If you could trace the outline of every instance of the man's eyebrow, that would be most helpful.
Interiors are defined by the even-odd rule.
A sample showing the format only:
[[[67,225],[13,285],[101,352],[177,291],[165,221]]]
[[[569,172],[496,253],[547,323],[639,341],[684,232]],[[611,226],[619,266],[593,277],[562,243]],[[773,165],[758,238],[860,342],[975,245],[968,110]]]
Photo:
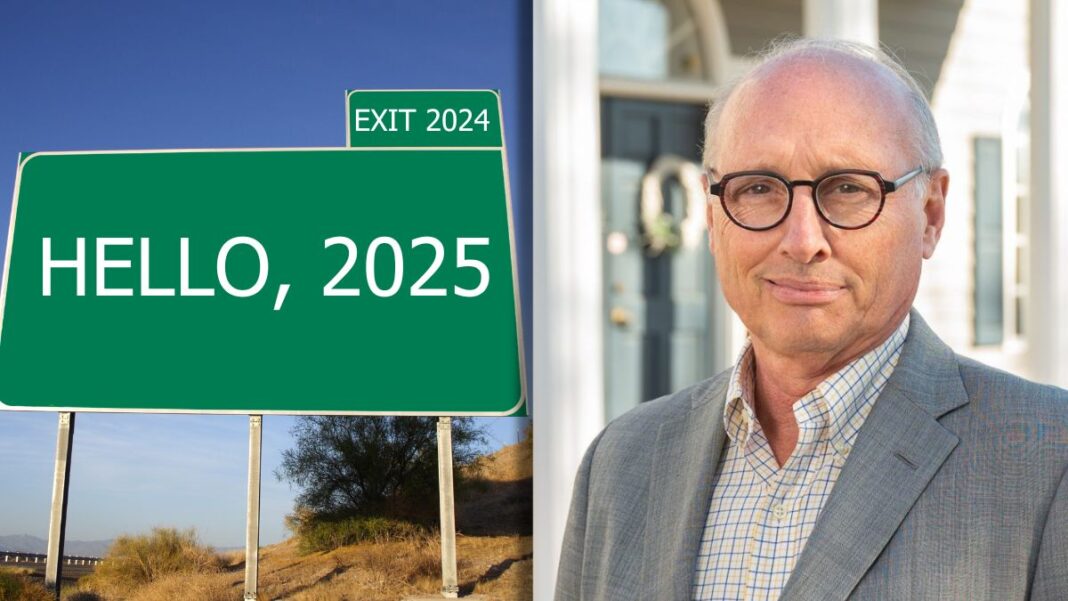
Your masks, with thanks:
[[[838,158],[833,158],[822,163],[816,173],[815,178],[834,171],[853,169],[858,169],[874,171],[879,171],[874,161],[857,158],[850,160],[838,160]],[[768,171],[781,174],[785,177],[786,171],[781,166],[763,162],[756,162],[751,164],[747,164],[727,173],[743,171]],[[709,173],[718,178],[723,176],[715,166],[708,169]]]
[[[779,166],[771,163],[763,162],[744,163],[743,164],[734,169],[722,173],[715,167],[711,168],[710,171],[713,175],[719,176],[742,171],[769,171],[778,173],[782,173],[784,170]]]

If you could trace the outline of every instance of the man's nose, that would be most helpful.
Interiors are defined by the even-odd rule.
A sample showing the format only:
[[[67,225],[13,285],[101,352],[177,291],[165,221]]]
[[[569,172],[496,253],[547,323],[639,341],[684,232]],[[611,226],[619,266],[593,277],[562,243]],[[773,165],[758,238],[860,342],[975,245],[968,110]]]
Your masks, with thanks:
[[[814,201],[812,187],[800,186],[794,189],[792,206],[789,214],[780,227],[785,229],[778,249],[781,253],[802,264],[822,261],[828,258],[831,252],[830,246],[825,234],[825,227],[831,227],[819,215]]]

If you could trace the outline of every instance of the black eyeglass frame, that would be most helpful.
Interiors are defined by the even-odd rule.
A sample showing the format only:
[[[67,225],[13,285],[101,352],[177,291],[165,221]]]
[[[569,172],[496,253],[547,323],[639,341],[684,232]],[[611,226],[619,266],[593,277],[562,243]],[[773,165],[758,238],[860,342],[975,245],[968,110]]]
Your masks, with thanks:
[[[875,221],[881,213],[885,204],[887,194],[896,191],[915,177],[926,171],[922,165],[894,180],[885,180],[879,172],[859,169],[846,169],[831,171],[814,180],[789,180],[776,172],[764,170],[754,170],[734,172],[726,174],[717,182],[709,183],[709,193],[719,197],[724,212],[731,221],[738,226],[751,231],[767,231],[780,225],[788,216],[793,207],[794,187],[799,185],[811,187],[813,200],[817,212],[822,219],[833,227],[848,230],[857,230],[866,227]],[[770,225],[761,227],[748,226],[738,221],[727,208],[723,193],[726,184],[736,177],[758,175],[771,177],[783,183],[788,191],[788,199],[786,208],[781,218]],[[824,212],[818,200],[817,190],[819,185],[828,178],[849,174],[871,176],[880,184],[881,196],[878,208],[872,218],[862,224],[855,226],[843,226],[832,221]]]

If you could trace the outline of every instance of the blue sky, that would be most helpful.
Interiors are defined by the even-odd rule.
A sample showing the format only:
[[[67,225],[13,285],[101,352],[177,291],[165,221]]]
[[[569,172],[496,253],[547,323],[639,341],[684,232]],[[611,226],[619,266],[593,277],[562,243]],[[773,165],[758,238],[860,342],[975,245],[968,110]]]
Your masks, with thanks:
[[[73,2],[3,3],[0,14],[0,84],[0,219],[0,247],[5,247],[17,153],[28,151],[156,148],[344,146],[344,89],[495,88],[502,91],[512,187],[528,370],[531,338],[531,160],[530,1],[352,1],[302,2]],[[242,416],[81,414],[77,415],[67,537],[73,540],[105,539],[158,526],[196,527],[205,542],[224,548],[243,544],[248,420]],[[0,533],[46,536],[57,423],[55,414],[0,411]],[[296,492],[272,477],[283,450],[290,446],[291,416],[265,416],[263,446],[262,543],[269,544],[288,536],[281,525]],[[527,421],[513,418],[485,420],[492,448],[516,441]]]

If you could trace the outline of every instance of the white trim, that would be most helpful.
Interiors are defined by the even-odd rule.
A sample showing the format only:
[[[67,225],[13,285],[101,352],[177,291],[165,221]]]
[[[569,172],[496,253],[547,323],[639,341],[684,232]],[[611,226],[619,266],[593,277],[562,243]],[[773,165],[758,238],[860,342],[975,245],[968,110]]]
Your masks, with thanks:
[[[1029,233],[1030,254],[1027,316],[1028,363],[1035,380],[1068,387],[1068,373],[1063,369],[1068,360],[1068,318],[1060,305],[1068,298],[1068,236],[1063,235],[1068,227],[1068,192],[1058,176],[1068,171],[1068,43],[1062,35],[1068,28],[1068,6],[1051,0],[1030,0],[1029,56],[1031,76],[1031,151]]]
[[[505,136],[502,99],[498,93],[494,91],[497,102],[500,140],[501,142],[500,155],[503,172],[503,182],[505,194],[507,223],[510,250],[516,332],[517,336],[520,386],[520,398],[518,403],[507,415],[513,413],[526,402],[528,391],[528,376],[526,372],[526,364],[519,277],[515,237],[515,230],[511,192],[510,175],[508,165],[507,149]]]
[[[716,91],[715,86],[702,82],[693,82],[682,80],[645,80],[614,77],[601,77],[599,81],[600,92],[604,96],[687,103],[706,105],[712,100]]]
[[[413,146],[409,147],[393,146],[381,147],[286,147],[210,148],[149,149],[113,150],[41,151],[36,151],[24,154],[28,155],[26,159],[22,160],[20,166],[32,159],[39,156],[80,155],[109,154],[149,154],[196,153],[243,152],[279,152],[336,151],[341,152],[376,151],[499,151],[502,146]]]
[[[1021,116],[1025,110],[1029,110],[1028,100],[1029,80],[1028,73],[1015,74],[1015,83],[1007,88],[1013,91],[1002,115],[1002,199],[1003,253],[1002,262],[1003,284],[1003,341],[1001,351],[1013,369],[1020,369],[1020,358],[1027,352],[1027,336],[1017,334],[1018,322],[1016,311],[1016,299],[1021,296],[1027,303],[1026,280],[1018,287],[1017,281],[1027,276],[1025,264],[1020,274],[1017,268],[1017,253],[1022,249],[1025,262],[1029,254],[1026,215],[1022,223],[1018,218],[1018,204],[1022,193],[1030,204],[1030,192],[1020,185],[1020,169],[1018,149],[1021,144],[1019,126]],[[1025,377],[1032,377],[1031,373],[1025,373]]]
[[[803,0],[803,28],[805,37],[839,39],[860,42],[877,48],[879,44],[878,0]]]
[[[18,195],[22,172],[22,165],[33,157],[30,155],[23,158],[23,154],[20,152],[14,183],[9,221],[9,229],[4,257],[4,267],[2,284],[0,284],[0,340],[2,340],[2,334],[4,310],[5,309],[10,267],[12,256],[13,243],[15,222],[17,213]]]
[[[519,402],[509,410],[498,412],[450,412],[396,411],[352,411],[330,410],[300,411],[278,410],[263,410],[259,408],[218,410],[206,409],[155,409],[103,407],[99,408],[52,406],[9,406],[0,402],[0,411],[31,412],[109,413],[120,414],[176,414],[199,415],[283,415],[300,416],[305,415],[330,416],[352,415],[357,416],[431,416],[474,417],[510,417],[526,402],[522,397]]]
[[[707,105],[715,96],[719,86],[732,76],[744,70],[752,61],[744,57],[733,56],[730,48],[728,27],[719,0],[684,0],[695,26],[700,50],[704,80],[664,79],[642,79],[612,76],[600,76],[600,89],[603,96],[690,103]]]
[[[697,28],[698,42],[703,52],[702,57],[705,79],[718,85],[733,74],[735,62],[730,47],[729,32],[721,4],[719,0],[686,0]]]
[[[598,60],[598,1],[548,0],[534,3],[533,16],[534,69],[533,242],[534,320],[538,334],[534,341],[534,371],[532,412],[538,443],[534,445],[534,554],[534,599],[551,599],[575,473],[587,445],[604,425],[604,315],[602,283]]]

